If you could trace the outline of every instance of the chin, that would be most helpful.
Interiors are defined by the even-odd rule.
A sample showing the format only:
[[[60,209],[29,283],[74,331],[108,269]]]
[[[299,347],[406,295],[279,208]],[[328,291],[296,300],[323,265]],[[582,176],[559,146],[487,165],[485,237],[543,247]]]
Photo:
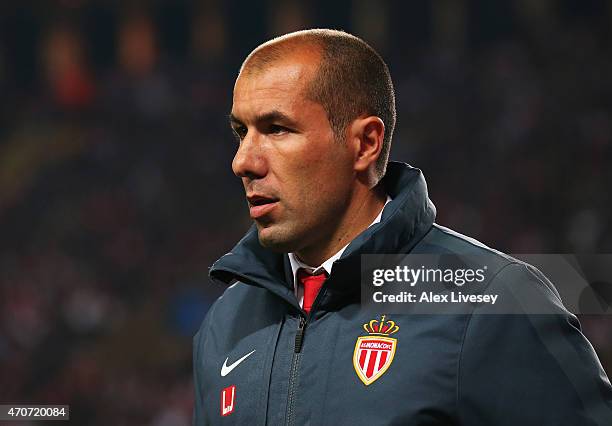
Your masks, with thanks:
[[[274,229],[278,226],[258,227],[258,237],[260,244],[264,247],[277,252],[287,253],[294,252],[299,248],[298,238],[296,239],[295,235],[289,235],[289,233],[283,232],[279,229]]]

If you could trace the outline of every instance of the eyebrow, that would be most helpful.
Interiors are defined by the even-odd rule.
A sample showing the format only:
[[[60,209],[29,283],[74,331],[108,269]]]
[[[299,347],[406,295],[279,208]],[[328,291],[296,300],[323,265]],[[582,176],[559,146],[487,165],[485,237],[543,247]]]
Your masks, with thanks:
[[[268,123],[276,121],[285,123],[291,126],[296,126],[296,122],[288,116],[282,112],[277,110],[272,110],[272,111],[259,115],[255,117],[255,123]],[[242,121],[232,113],[230,113],[229,116],[230,125],[245,125]]]

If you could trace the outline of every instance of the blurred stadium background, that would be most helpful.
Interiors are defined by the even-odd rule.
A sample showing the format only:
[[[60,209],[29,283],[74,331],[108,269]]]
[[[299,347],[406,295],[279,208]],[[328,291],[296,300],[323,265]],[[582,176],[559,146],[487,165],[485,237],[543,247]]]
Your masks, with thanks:
[[[73,423],[81,425],[189,425],[192,407],[191,339],[207,309],[221,290],[207,281],[207,266],[231,248],[250,225],[240,183],[231,173],[230,164],[236,146],[227,124],[232,86],[240,62],[253,47],[272,36],[307,27],[343,28],[369,41],[388,61],[396,86],[399,121],[391,157],[420,167],[428,179],[431,197],[438,208],[438,222],[510,253],[611,253],[612,245],[610,186],[612,182],[612,1],[368,0],[314,1],[167,1],[27,0],[0,3],[0,346],[0,400],[4,402],[71,404]],[[585,334],[590,338],[609,374],[612,370],[612,322],[609,316],[582,317]]]

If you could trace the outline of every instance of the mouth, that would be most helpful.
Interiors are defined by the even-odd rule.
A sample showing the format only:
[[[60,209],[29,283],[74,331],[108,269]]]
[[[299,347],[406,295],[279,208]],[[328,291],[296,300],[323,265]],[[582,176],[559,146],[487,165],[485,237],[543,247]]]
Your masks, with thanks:
[[[258,194],[254,194],[247,197],[249,207],[250,217],[253,219],[257,219],[267,214],[277,206],[279,200],[276,198],[266,196]]]

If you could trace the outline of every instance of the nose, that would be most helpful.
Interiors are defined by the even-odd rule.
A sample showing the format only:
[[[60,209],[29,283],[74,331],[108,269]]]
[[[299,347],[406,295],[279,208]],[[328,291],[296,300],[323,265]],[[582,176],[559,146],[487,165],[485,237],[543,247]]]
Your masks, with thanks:
[[[232,170],[237,177],[243,178],[256,179],[264,177],[267,172],[267,165],[262,147],[258,145],[257,135],[252,134],[250,130],[241,142],[232,162]]]

